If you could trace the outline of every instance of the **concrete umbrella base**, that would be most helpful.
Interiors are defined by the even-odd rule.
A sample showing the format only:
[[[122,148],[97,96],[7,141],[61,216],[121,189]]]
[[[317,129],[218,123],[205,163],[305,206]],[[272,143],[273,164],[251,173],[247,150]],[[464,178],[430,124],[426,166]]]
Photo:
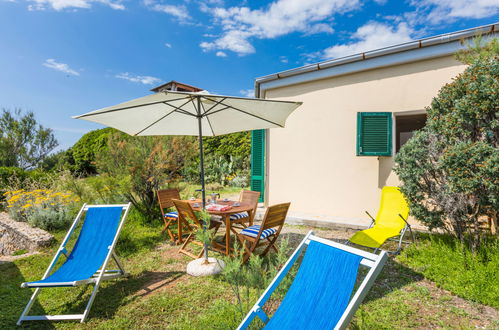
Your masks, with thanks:
[[[200,258],[192,261],[188,263],[187,268],[187,273],[192,276],[208,276],[217,274],[221,272],[225,265],[223,261],[215,258],[208,258],[209,263],[205,264],[205,258]]]

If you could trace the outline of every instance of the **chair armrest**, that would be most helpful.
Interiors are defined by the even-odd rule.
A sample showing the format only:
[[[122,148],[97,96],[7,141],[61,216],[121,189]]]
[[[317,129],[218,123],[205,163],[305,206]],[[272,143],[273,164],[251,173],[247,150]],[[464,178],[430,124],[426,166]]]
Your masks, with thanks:
[[[364,212],[371,218],[372,222],[369,227],[369,228],[373,226],[374,223],[375,225],[375,218],[367,211]]]
[[[411,227],[411,226],[405,218],[400,214],[398,214],[400,218],[404,221],[409,228]]]

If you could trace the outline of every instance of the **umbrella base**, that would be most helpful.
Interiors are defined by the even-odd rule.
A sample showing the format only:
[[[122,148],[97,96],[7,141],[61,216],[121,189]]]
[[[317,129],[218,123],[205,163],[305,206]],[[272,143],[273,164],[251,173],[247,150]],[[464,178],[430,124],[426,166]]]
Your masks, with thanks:
[[[201,258],[191,261],[187,266],[187,273],[192,276],[208,276],[218,274],[222,271],[225,266],[224,262],[215,258],[208,258],[208,263],[205,263],[205,258]]]

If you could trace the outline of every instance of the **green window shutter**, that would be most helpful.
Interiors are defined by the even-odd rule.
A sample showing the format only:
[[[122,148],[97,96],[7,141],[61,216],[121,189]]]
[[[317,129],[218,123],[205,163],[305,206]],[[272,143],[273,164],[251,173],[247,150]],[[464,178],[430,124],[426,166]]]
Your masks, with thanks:
[[[359,112],[357,116],[357,156],[392,156],[392,112]]]
[[[259,202],[264,202],[264,181],[265,159],[265,130],[253,130],[251,138],[251,190],[260,192],[260,198]]]

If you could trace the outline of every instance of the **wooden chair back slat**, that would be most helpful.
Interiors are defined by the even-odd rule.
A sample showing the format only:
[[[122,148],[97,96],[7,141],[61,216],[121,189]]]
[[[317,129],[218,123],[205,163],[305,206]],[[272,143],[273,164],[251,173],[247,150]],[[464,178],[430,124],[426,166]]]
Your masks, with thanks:
[[[268,207],[261,225],[262,231],[269,228],[278,227],[282,227],[285,221],[290,205],[290,203],[283,203],[275,205]]]
[[[179,200],[180,198],[180,194],[178,189],[164,189],[162,190],[158,190],[157,193],[158,202],[163,213],[166,211],[164,210],[174,206],[172,200],[175,199]]]
[[[249,213],[250,217],[250,224],[254,223],[253,222],[253,219],[256,213],[256,208],[257,210],[258,203],[260,196],[261,192],[247,190],[243,190],[240,195],[239,201],[241,202],[248,203],[252,205],[252,209]]]
[[[173,199],[172,201],[178,212],[180,220],[185,222],[188,223],[190,219],[196,226],[201,227],[203,226],[195,214],[193,209],[189,202],[184,201],[176,199]]]

